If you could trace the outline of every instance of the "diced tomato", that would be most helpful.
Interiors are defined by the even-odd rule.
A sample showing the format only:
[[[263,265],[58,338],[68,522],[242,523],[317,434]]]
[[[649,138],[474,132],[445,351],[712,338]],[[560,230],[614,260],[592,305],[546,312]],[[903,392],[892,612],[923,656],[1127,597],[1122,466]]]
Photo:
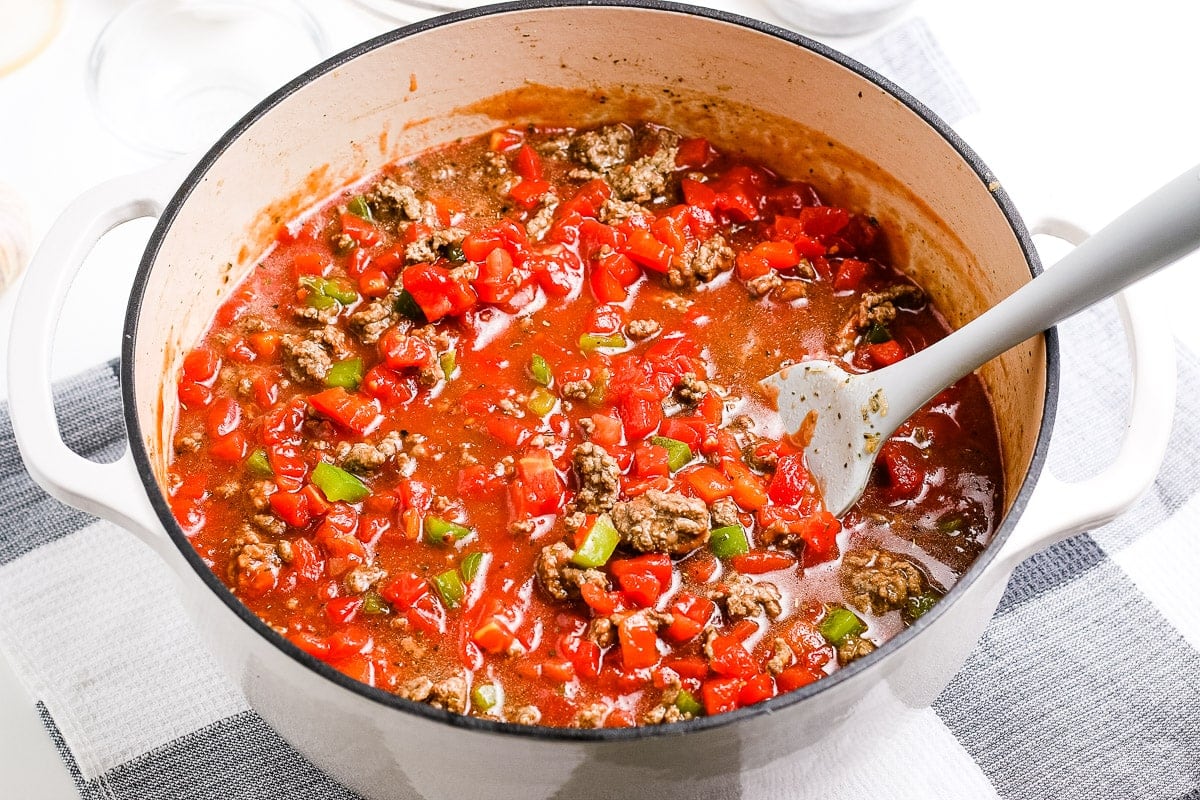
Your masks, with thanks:
[[[387,366],[392,369],[399,370],[411,367],[421,368],[431,366],[436,362],[437,355],[426,339],[416,336],[411,336],[396,327],[390,327],[379,339],[379,351]]]
[[[785,506],[797,506],[808,496],[812,494],[812,485],[801,454],[792,454],[779,457],[776,464],[776,470],[768,486],[767,493],[772,502]]]
[[[663,662],[663,667],[673,670],[682,680],[702,680],[708,676],[710,672],[706,660],[693,656],[667,658]]]
[[[515,640],[514,636],[503,624],[499,619],[492,617],[473,631],[472,639],[478,646],[487,652],[494,654],[505,652],[511,647]]]
[[[317,215],[311,215],[301,220],[296,220],[280,225],[275,233],[277,241],[286,244],[298,241],[307,242],[315,242],[320,239],[322,224]]]
[[[541,157],[528,143],[521,145],[515,158],[514,167],[519,176],[526,180],[541,180],[543,176],[543,167]]]
[[[800,259],[795,247],[790,241],[766,241],[757,245],[750,250],[739,254],[736,260],[736,270],[739,278],[744,280],[764,275],[772,269],[783,271],[796,266]]]
[[[378,243],[380,239],[380,231],[369,221],[350,212],[340,214],[339,219],[342,233],[350,237],[358,246],[369,247]]]
[[[404,611],[409,609],[422,597],[428,594],[430,590],[429,583],[422,576],[412,572],[398,574],[380,585],[379,592],[384,599],[395,606],[397,610]]]
[[[732,497],[739,507],[752,511],[760,509],[767,504],[769,498],[762,479],[754,473],[741,461],[735,458],[723,458],[721,462],[721,468],[727,477],[731,480],[733,487]]]
[[[549,297],[560,298],[568,296],[582,284],[583,276],[583,268],[577,256],[571,251],[559,245],[554,245],[536,253],[530,254],[524,265],[531,272],[537,283]]]
[[[504,248],[498,247],[490,252],[479,268],[478,277],[471,283],[481,301],[491,303],[503,303],[512,299],[522,285],[523,277],[515,268],[512,257]]]
[[[882,466],[885,477],[884,490],[887,497],[894,500],[912,498],[919,492],[925,481],[925,471],[921,464],[922,454],[915,446],[899,440],[889,439],[880,449],[879,462]]]
[[[279,333],[275,331],[261,331],[250,334],[248,338],[250,345],[259,356],[263,358],[271,358],[277,353],[281,337]]]
[[[836,537],[841,528],[841,522],[829,512],[822,510],[814,513],[807,517],[797,526],[795,531],[805,543],[803,558],[803,566],[808,567],[837,557]]]
[[[692,554],[682,562],[681,567],[691,580],[701,583],[706,583],[714,577],[721,564],[709,549],[701,548]]]
[[[623,595],[632,606],[640,608],[652,606],[662,593],[664,587],[660,584],[658,579],[648,572],[627,572],[620,575],[618,579]]]
[[[290,565],[297,577],[309,581],[318,581],[323,577],[325,566],[325,561],[318,550],[308,538],[297,538],[291,540],[293,556]]]
[[[827,206],[801,208],[798,215],[804,233],[817,239],[822,240],[839,232],[848,224],[850,218],[847,210],[837,207]]]
[[[696,467],[690,468],[680,473],[681,479],[696,492],[698,496],[710,505],[717,500],[732,496],[734,489],[733,483],[723,474],[714,467],[707,465],[703,465]]]
[[[804,665],[795,665],[784,670],[776,676],[776,684],[779,691],[784,692],[789,692],[814,682],[824,676],[824,672]]]
[[[689,641],[701,633],[711,618],[715,610],[713,600],[686,592],[680,592],[670,607],[673,622],[663,630],[665,638],[675,642]]]
[[[607,591],[593,583],[584,583],[580,588],[582,598],[587,605],[599,614],[606,615],[613,613],[619,606],[619,598],[615,592]]]
[[[590,437],[591,441],[603,447],[609,447],[619,445],[623,437],[621,420],[607,414],[595,413],[590,418],[594,427]]]
[[[218,310],[216,316],[216,323],[220,326],[226,327],[231,325],[246,313],[256,298],[254,290],[249,286],[243,286],[232,295]]]
[[[768,209],[777,215],[796,215],[802,208],[821,205],[822,201],[816,190],[809,183],[795,181],[785,183],[767,190],[766,195],[766,204]]]
[[[672,586],[673,568],[670,556],[663,553],[651,553],[629,558],[616,559],[609,562],[609,569],[612,575],[619,580],[623,574],[643,573],[652,575],[664,589]]]
[[[630,393],[622,397],[618,403],[617,410],[622,422],[626,436],[631,440],[642,439],[655,431],[663,419],[663,412],[660,400],[647,399],[634,393]]]
[[[571,635],[560,638],[559,651],[570,661],[579,676],[585,678],[595,678],[599,676],[601,665],[602,653],[598,645],[589,639],[576,635]]]
[[[610,334],[619,331],[625,324],[624,310],[618,306],[607,304],[601,304],[592,309],[585,326],[587,331],[593,333]]]
[[[369,629],[359,623],[351,623],[334,632],[328,639],[329,649],[326,658],[330,661],[338,661],[359,654],[370,652],[374,645],[374,641]]]
[[[828,248],[822,242],[805,232],[805,222],[795,217],[778,216],[772,225],[773,237],[777,239],[785,240],[791,243],[800,257],[808,259],[815,259],[825,255]]]
[[[900,343],[894,340],[890,340],[885,342],[865,344],[864,349],[869,359],[875,367],[880,368],[896,363],[906,357],[906,352]]]
[[[414,379],[410,376],[402,376],[382,364],[377,364],[366,373],[360,386],[361,391],[381,401],[384,406],[402,405],[412,400],[417,395],[417,387]]]
[[[197,347],[189,352],[184,358],[182,371],[183,377],[186,381],[207,385],[216,379],[221,363],[220,357],[211,349],[203,347]]]
[[[475,464],[460,468],[456,486],[458,494],[467,499],[479,500],[487,497],[503,488],[503,481],[481,464]]]
[[[402,283],[422,311],[428,321],[433,322],[448,315],[458,316],[476,303],[477,297],[465,279],[458,279],[446,269],[432,264],[420,263],[411,266],[402,273]]]
[[[257,360],[258,356],[257,352],[250,346],[244,338],[238,337],[230,342],[226,348],[225,352],[225,356],[230,359],[239,363],[246,364],[252,363]]]
[[[663,420],[658,431],[662,436],[684,442],[694,451],[699,449],[703,433],[704,425],[698,422],[676,417],[672,417]]]
[[[867,273],[869,265],[865,261],[849,258],[844,258],[839,265],[833,281],[833,288],[837,291],[857,291],[861,285]]]
[[[324,661],[329,657],[330,646],[326,638],[304,631],[292,631],[287,634],[288,640],[306,653]]]
[[[319,252],[311,251],[297,253],[293,258],[292,263],[293,274],[297,277],[308,275],[315,276],[325,276],[332,266],[331,262]]]
[[[371,251],[361,247],[356,247],[350,251],[345,260],[345,266],[347,274],[353,278],[360,278],[372,260]]]
[[[521,145],[524,140],[524,134],[520,131],[511,129],[492,131],[489,140],[489,147],[492,152],[506,152]]]
[[[742,678],[747,678],[757,672],[758,666],[753,657],[742,645],[735,643],[727,643],[721,646],[722,638],[717,638],[712,645],[713,654],[709,661],[710,669],[717,674]]]
[[[733,568],[742,574],[757,574],[789,568],[796,565],[797,561],[796,557],[789,552],[778,550],[760,550],[733,557],[731,561]]]
[[[341,386],[331,388],[310,396],[307,401],[314,409],[343,428],[360,436],[365,436],[374,430],[382,420],[379,402],[375,399],[367,400],[356,394],[351,394]]]
[[[758,673],[745,681],[738,693],[738,706],[752,705],[775,696],[777,692],[774,680],[769,673]]]
[[[331,623],[337,625],[343,625],[352,621],[361,609],[364,603],[363,598],[356,596],[347,596],[333,599],[328,601],[325,606],[325,613]]]
[[[738,694],[742,681],[735,677],[721,677],[707,680],[702,684],[701,693],[701,698],[707,715],[713,715],[732,711],[738,709]]]
[[[612,194],[612,188],[602,179],[597,178],[586,183],[570,198],[562,203],[557,210],[560,215],[576,213],[584,217],[593,217],[597,216],[599,209]]]
[[[377,298],[385,296],[390,289],[392,280],[384,270],[370,268],[363,271],[358,280],[358,286],[361,294],[369,298]]]
[[[609,269],[598,264],[589,271],[588,277],[589,285],[594,298],[601,303],[613,303],[622,302],[627,299],[628,294],[625,288]]]
[[[634,473],[641,478],[660,476],[666,477],[670,475],[669,462],[669,454],[666,448],[661,446],[648,444],[643,442],[636,447],[634,453]]]
[[[431,594],[425,594],[414,602],[405,615],[411,624],[427,634],[433,636],[443,633],[446,627],[446,619],[445,610],[437,599]]]
[[[518,447],[522,445],[533,435],[531,430],[518,419],[507,415],[497,413],[488,417],[485,423],[486,430],[499,441],[510,447]]]
[[[659,273],[666,273],[669,269],[672,256],[671,249],[665,244],[657,239],[650,231],[640,230],[634,230],[629,233],[624,252],[631,259],[641,266]]]
[[[562,503],[565,486],[555,467],[550,452],[544,449],[532,451],[516,461],[516,477],[510,487],[511,491],[510,496],[518,518],[554,513]]]
[[[237,429],[241,420],[241,409],[236,401],[228,397],[218,397],[210,406],[207,415],[207,431],[210,437],[216,438],[224,436]]]
[[[290,525],[299,528],[305,527],[309,522],[311,518],[308,508],[308,498],[305,494],[298,492],[275,491],[269,498],[269,503],[273,512]]]
[[[234,431],[229,434],[216,439],[209,445],[208,451],[211,456],[219,460],[234,463],[239,462],[246,456],[247,446],[244,434],[240,431]]]
[[[635,613],[624,618],[618,625],[618,639],[621,650],[622,663],[628,669],[638,669],[656,666],[659,661],[658,638],[653,627],[639,614]]]
[[[715,158],[716,152],[705,138],[686,138],[679,141],[675,162],[677,167],[692,169],[703,169]]]
[[[522,179],[512,186],[509,190],[509,196],[520,206],[527,209],[531,209],[537,206],[550,189],[549,182],[539,179],[534,180]]]

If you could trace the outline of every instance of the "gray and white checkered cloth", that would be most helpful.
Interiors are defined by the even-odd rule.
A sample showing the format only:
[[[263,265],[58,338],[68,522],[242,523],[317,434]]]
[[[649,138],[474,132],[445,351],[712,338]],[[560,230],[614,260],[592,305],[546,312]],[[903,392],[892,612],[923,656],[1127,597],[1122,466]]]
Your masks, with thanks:
[[[822,794],[826,798],[1051,798],[1200,800],[1200,490],[1200,360],[1181,347],[1174,441],[1152,491],[1118,521],[1055,546],[1020,565],[990,626],[967,663],[930,710],[898,709],[883,733],[864,720],[863,745],[837,765],[842,784]],[[176,597],[169,569],[127,532],[62,505],[37,488],[20,463],[6,409],[0,406],[0,643],[38,705],[43,720],[85,800],[302,798],[312,800],[356,797],[294,751],[254,712],[204,648]],[[1089,310],[1060,327],[1065,371],[1049,467],[1063,479],[1077,479],[1099,470],[1117,451],[1129,398],[1120,325],[1111,304]],[[62,384],[55,392],[63,436],[80,453],[103,462],[120,456],[124,437],[115,364],[105,364]],[[795,781],[751,773],[730,776],[719,797],[793,797],[805,786],[799,763]],[[950,121],[970,110],[970,97],[950,81],[923,83],[926,101]],[[887,73],[891,52],[911,61],[914,48],[931,47],[926,30],[908,25],[876,51],[874,65]]]

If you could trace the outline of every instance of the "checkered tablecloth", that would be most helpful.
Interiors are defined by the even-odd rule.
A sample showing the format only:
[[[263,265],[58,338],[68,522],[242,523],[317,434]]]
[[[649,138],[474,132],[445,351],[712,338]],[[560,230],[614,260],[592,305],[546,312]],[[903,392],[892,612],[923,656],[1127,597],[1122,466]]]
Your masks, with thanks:
[[[822,798],[1045,798],[1200,800],[1200,472],[1194,455],[1200,448],[1200,360],[1181,347],[1174,441],[1152,491],[1119,520],[1036,554],[1017,569],[996,615],[971,657],[931,709],[909,710],[846,755],[837,782]],[[292,798],[315,800],[355,797],[290,748],[252,709],[207,653],[178,601],[167,568],[129,533],[60,504],[39,490],[22,467],[5,407],[0,407],[0,644],[38,705],[48,735],[54,740],[83,798],[121,800]],[[1066,480],[1097,472],[1117,453],[1129,392],[1121,327],[1111,304],[1090,309],[1061,327],[1064,379],[1049,468]],[[116,366],[106,363],[59,385],[55,393],[64,437],[81,455],[112,461],[125,447]],[[970,95],[953,79],[921,24],[896,29],[861,57],[920,96],[951,122],[972,110]],[[777,773],[733,775],[717,790],[719,797],[804,797],[802,786]]]

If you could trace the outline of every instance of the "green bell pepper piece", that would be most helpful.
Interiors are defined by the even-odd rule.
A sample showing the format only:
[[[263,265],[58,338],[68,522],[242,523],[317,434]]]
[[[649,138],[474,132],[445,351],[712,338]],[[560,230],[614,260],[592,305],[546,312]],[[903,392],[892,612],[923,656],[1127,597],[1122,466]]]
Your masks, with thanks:
[[[852,612],[845,608],[835,607],[830,610],[820,624],[819,630],[825,639],[835,646],[841,644],[847,636],[860,634],[867,629],[865,623]]]
[[[693,454],[690,448],[686,443],[679,440],[661,436],[656,436],[651,439],[652,444],[663,447],[668,451],[668,463],[671,473],[679,470],[693,459]]]
[[[457,570],[451,569],[436,575],[432,580],[446,608],[456,608],[461,604],[465,596],[465,588],[459,577]]]
[[[745,531],[739,524],[715,529],[710,532],[709,546],[714,555],[720,558],[726,558],[749,553],[749,545]]]
[[[602,514],[597,519],[571,558],[572,563],[585,568],[595,568],[604,565],[610,558],[620,540],[620,535],[607,514]]]
[[[343,501],[353,503],[360,502],[370,496],[371,491],[358,477],[327,462],[321,462],[314,469],[311,477],[313,482],[331,502]]]
[[[432,516],[426,516],[424,523],[424,530],[430,541],[440,544],[457,541],[470,535],[471,531],[468,527]]]
[[[327,387],[342,387],[350,391],[357,390],[363,378],[364,372],[362,358],[354,358],[341,361],[334,364],[327,373],[324,382]]]

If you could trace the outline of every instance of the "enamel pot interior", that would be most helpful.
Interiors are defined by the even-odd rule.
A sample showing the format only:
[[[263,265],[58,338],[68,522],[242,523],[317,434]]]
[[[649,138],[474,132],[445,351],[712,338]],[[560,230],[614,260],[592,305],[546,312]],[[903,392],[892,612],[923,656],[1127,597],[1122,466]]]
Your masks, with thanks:
[[[401,157],[505,124],[540,123],[579,126],[638,118],[651,119],[766,162],[789,177],[812,181],[834,202],[871,212],[888,230],[896,264],[926,288],[950,324],[958,327],[1030,280],[1038,264],[1026,231],[993,178],[949,129],[908,96],[844,57],[792,33],[715,12],[669,5],[516,5],[469,11],[396,31],[340,55],[284,88],[248,115],[206,155],[164,213],[147,250],[128,310],[123,380],[128,422],[135,455],[162,522],[199,577],[231,607],[241,607],[191,550],[162,499],[176,409],[174,382],[184,353],[202,336],[217,308],[266,249],[280,221]],[[1046,337],[1035,337],[981,370],[999,418],[1008,511],[1021,505],[1043,454],[1051,371]],[[383,697],[316,664],[242,610],[244,621],[293,657],[355,692]],[[861,662],[829,679],[762,705],[775,710],[803,700],[863,666]],[[863,662],[873,663],[904,644],[908,631]],[[995,544],[958,585],[969,583],[995,551]],[[1012,527],[1016,513],[1009,513],[998,540]]]

